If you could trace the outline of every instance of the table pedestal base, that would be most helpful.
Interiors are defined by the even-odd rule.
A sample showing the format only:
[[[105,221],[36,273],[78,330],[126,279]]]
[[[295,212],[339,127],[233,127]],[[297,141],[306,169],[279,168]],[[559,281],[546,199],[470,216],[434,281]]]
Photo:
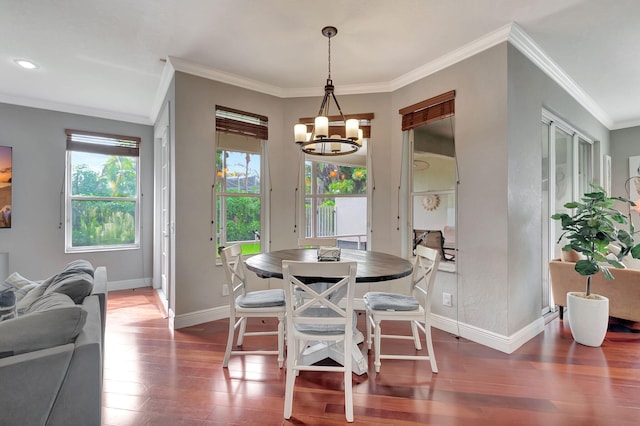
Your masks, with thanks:
[[[300,362],[304,364],[310,365],[329,358],[344,366],[344,357],[343,342],[325,343],[327,342],[316,342],[309,345],[304,351],[301,357]],[[364,335],[357,329],[353,341],[351,353],[352,355],[352,370],[355,374],[360,375],[366,374],[368,370],[368,360],[363,355],[358,344],[364,341]]]

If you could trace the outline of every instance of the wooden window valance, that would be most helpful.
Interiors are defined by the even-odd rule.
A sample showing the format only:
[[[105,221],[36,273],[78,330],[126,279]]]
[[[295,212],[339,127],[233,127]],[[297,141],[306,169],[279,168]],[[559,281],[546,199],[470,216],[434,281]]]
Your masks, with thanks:
[[[141,138],[101,133],[83,131],[66,129],[66,149],[72,151],[86,152],[109,155],[122,156],[139,157]]]
[[[245,135],[262,140],[268,140],[268,118],[265,116],[217,105],[216,108],[216,130],[220,132]]]
[[[374,113],[363,113],[359,114],[345,114],[345,120],[350,119],[357,119],[359,122],[359,128],[363,130],[363,138],[367,139],[371,137],[371,121],[374,117]],[[341,116],[337,115],[327,117],[329,120],[329,135],[341,135],[341,137],[345,137],[345,132],[344,123]],[[305,117],[299,119],[299,124],[304,124],[310,126],[314,126],[315,121],[315,117]]]
[[[445,118],[455,115],[455,90],[442,94],[399,110],[399,112],[402,116],[402,131],[407,130]]]

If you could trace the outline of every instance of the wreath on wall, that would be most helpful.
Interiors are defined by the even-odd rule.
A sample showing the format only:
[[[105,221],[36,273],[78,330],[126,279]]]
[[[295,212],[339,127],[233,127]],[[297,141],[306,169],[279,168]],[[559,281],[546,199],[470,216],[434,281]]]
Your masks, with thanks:
[[[422,204],[424,209],[428,211],[432,211],[438,208],[438,207],[440,203],[440,199],[439,195],[435,194],[430,194],[422,197]]]

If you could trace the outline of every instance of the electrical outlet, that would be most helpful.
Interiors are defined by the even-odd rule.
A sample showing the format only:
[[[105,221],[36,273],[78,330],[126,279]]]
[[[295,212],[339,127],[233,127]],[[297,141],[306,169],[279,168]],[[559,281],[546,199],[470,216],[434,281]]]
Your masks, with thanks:
[[[222,296],[228,296],[229,294],[229,289],[228,284],[224,284],[222,287]]]
[[[448,306],[451,307],[452,305],[452,295],[449,293],[443,292],[442,295],[442,302],[444,306]]]

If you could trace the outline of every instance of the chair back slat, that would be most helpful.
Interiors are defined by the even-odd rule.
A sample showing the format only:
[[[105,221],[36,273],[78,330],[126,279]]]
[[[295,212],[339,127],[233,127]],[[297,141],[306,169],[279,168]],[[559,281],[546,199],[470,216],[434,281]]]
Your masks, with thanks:
[[[357,268],[357,262],[311,262],[289,261],[284,260],[282,265],[288,318],[292,323],[305,324],[319,323],[330,324],[344,324],[351,320],[353,313],[353,297],[355,290],[355,276]],[[321,291],[309,283],[318,281],[328,282],[328,288]],[[346,308],[339,307],[339,302],[346,296]],[[295,294],[296,289],[305,295],[301,298]]]
[[[439,251],[423,246],[416,246],[416,256],[412,278],[412,285],[411,287],[413,296],[422,301],[426,309],[430,309],[431,296],[435,280],[436,272],[438,268],[441,257]]]

